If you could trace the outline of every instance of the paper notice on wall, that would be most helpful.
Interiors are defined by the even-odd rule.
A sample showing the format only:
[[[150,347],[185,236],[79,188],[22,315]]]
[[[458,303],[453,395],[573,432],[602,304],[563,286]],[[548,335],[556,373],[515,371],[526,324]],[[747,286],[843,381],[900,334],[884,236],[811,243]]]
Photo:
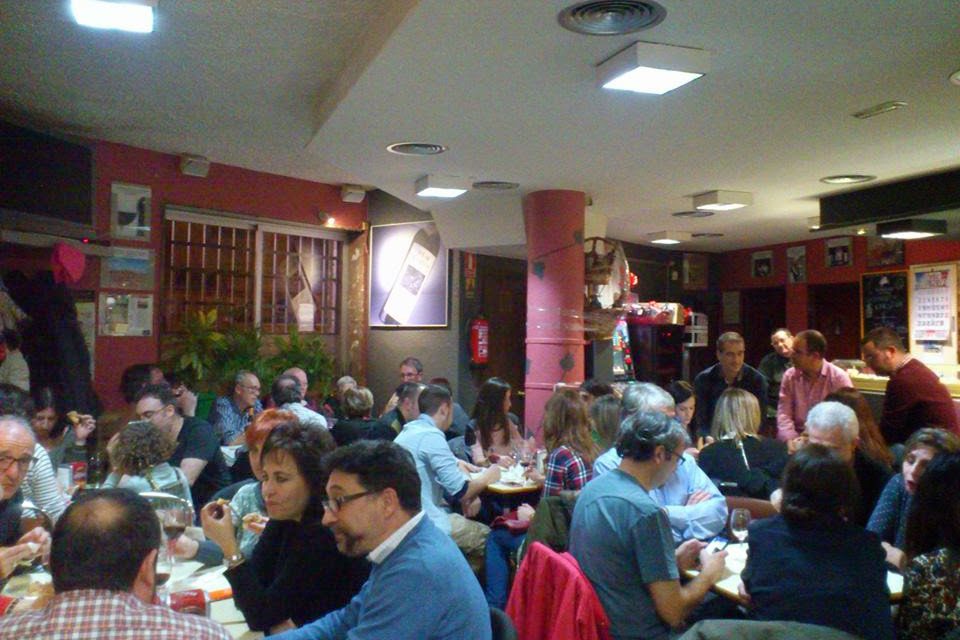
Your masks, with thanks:
[[[120,336],[152,336],[153,320],[153,295],[133,295],[113,293],[101,293],[99,303],[100,318],[99,327],[99,335]]]
[[[914,296],[915,312],[913,334],[915,341],[945,341],[949,339],[952,321],[951,290],[951,272],[947,269],[938,269],[914,273]]]
[[[297,308],[297,316],[298,330],[301,332],[313,332],[315,329],[314,323],[316,308],[314,304],[310,303],[300,303]]]
[[[90,363],[91,375],[94,374],[95,353],[96,319],[96,304],[93,291],[79,291],[74,294],[75,302],[75,306],[79,327],[90,356]]]

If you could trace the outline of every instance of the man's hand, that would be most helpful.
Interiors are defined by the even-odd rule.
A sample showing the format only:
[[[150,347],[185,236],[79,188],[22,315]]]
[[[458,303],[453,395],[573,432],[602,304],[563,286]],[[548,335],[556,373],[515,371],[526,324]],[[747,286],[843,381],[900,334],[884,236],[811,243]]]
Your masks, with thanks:
[[[798,451],[806,445],[807,441],[807,436],[801,435],[788,441],[788,454],[792,455]]]
[[[197,395],[188,389],[184,385],[180,385],[179,392],[175,391],[176,400],[176,404],[184,416],[191,417],[195,416],[198,399]]]
[[[903,551],[886,542],[882,542],[882,545],[885,551],[887,563],[901,570],[902,571],[906,565],[906,556]]]
[[[191,560],[195,558],[199,548],[199,542],[186,535],[182,535],[177,537],[174,544],[174,555],[177,559],[184,560]]]
[[[712,498],[712,494],[707,491],[703,490],[699,490],[691,494],[687,499],[685,505],[690,506],[704,502]]]
[[[517,512],[517,516],[520,521],[531,521],[535,513],[535,508],[525,502],[518,507]]]
[[[479,513],[481,506],[481,501],[478,496],[469,501],[462,503],[462,507],[463,515],[467,518],[475,517]]]
[[[483,468],[472,464],[461,459],[457,459],[457,464],[463,474],[467,475],[473,473],[479,472],[483,470]]]
[[[75,435],[77,444],[80,445],[84,444],[89,436],[96,429],[96,423],[94,418],[90,415],[83,414],[79,416],[79,422],[75,428]]]
[[[501,477],[501,467],[497,464],[493,464],[485,470],[483,476],[485,484],[488,486],[499,481]]]
[[[700,570],[700,575],[712,585],[721,579],[725,566],[725,559],[727,555],[727,551],[723,550],[711,553],[704,549],[699,553],[701,567]]]
[[[5,579],[16,569],[17,564],[23,561],[29,561],[36,557],[48,558],[50,549],[50,534],[40,527],[35,527],[20,538],[15,545],[8,547],[0,547],[0,578]]]
[[[676,563],[679,570],[684,571],[696,569],[699,562],[700,552],[706,547],[706,543],[696,539],[691,539],[682,543],[675,551]]]

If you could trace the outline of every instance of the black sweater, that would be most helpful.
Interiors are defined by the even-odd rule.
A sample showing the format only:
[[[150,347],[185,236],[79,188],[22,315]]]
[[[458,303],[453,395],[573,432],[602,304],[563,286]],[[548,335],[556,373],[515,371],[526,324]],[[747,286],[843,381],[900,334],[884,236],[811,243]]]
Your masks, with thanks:
[[[268,632],[271,627],[289,618],[299,627],[347,604],[363,585],[370,570],[366,559],[348,558],[337,551],[334,536],[316,517],[306,522],[270,520],[254,550],[252,558],[224,573],[231,585],[235,602],[252,630]]]

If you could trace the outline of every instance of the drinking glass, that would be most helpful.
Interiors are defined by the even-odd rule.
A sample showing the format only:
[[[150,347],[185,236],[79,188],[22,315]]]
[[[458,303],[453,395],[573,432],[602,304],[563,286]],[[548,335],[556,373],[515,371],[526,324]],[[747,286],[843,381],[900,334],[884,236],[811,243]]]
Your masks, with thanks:
[[[748,535],[748,529],[751,519],[751,515],[749,509],[740,508],[732,510],[730,518],[730,527],[732,535],[741,543],[745,541]]]
[[[175,565],[176,561],[175,554],[176,541],[193,522],[193,509],[185,503],[183,504],[174,504],[157,510],[157,514],[160,520],[164,535],[166,539],[166,551],[170,558],[171,566]]]

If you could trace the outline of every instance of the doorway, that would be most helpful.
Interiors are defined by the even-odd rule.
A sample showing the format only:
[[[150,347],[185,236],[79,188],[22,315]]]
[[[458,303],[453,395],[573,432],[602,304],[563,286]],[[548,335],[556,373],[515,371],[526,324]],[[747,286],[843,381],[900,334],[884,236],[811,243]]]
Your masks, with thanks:
[[[480,277],[480,299],[482,312],[490,321],[488,365],[475,374],[477,387],[487,378],[497,376],[508,382],[512,388],[512,412],[523,421],[524,409],[526,314],[526,262],[521,260],[479,255],[477,264]]]
[[[809,328],[819,330],[827,340],[827,348],[826,359],[832,361],[836,359],[859,359],[860,319],[859,283],[840,283],[836,284],[810,285],[808,289],[808,312]]]
[[[745,340],[746,362],[756,368],[764,355],[771,351],[770,336],[776,329],[785,326],[786,316],[785,304],[786,300],[784,287],[773,287],[757,289],[744,289],[741,294],[743,334]]]

